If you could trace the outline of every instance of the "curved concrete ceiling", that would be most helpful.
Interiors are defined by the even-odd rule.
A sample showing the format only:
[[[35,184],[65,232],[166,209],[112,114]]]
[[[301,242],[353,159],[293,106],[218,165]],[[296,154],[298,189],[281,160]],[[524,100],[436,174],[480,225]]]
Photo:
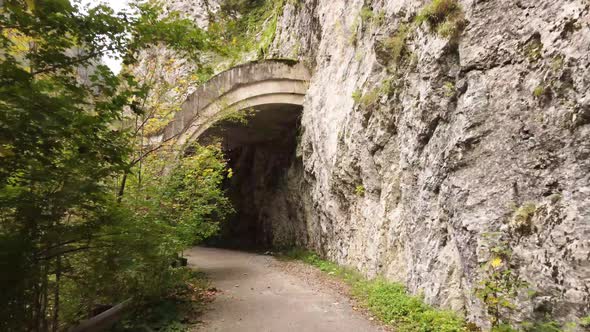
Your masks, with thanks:
[[[174,118],[165,128],[157,140],[164,141],[177,136],[177,143],[182,145],[197,138],[215,123],[233,112],[264,106],[275,105],[291,105],[302,106],[307,91],[310,74],[303,64],[290,60],[266,60],[247,63],[230,69],[217,75],[201,86],[183,102],[181,111],[175,114]],[[281,111],[279,106],[276,110]]]

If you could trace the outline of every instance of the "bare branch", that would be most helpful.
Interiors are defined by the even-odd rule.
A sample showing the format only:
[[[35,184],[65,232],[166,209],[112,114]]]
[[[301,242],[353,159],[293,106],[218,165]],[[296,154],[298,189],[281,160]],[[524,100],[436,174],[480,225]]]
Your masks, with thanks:
[[[163,141],[157,146],[147,151],[140,156],[138,158],[131,162],[129,166],[132,167],[138,163],[150,154],[159,150],[163,147],[164,147],[166,143],[178,137],[179,135],[180,134],[176,134],[172,136]]]

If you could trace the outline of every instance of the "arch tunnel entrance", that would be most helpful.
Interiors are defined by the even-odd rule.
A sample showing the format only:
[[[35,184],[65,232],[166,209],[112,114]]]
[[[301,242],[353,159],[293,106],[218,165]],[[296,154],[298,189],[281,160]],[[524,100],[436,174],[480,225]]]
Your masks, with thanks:
[[[299,212],[294,210],[297,190],[290,189],[302,178],[302,162],[296,158],[297,137],[300,124],[302,108],[310,77],[310,73],[304,65],[292,60],[275,59],[253,62],[241,65],[219,74],[201,86],[183,102],[181,111],[175,114],[174,118],[154,140],[162,142],[174,138],[181,147],[195,141],[205,145],[220,141],[234,175],[224,183],[237,212],[233,218],[223,225],[221,235],[216,240],[217,244],[235,247],[261,247],[280,244],[291,244],[305,232],[297,221]]]
[[[283,104],[273,104],[246,111],[239,117],[231,117],[219,121],[200,136],[198,142],[204,145],[220,142],[233,174],[224,185],[236,211],[234,215],[222,225],[220,234],[212,240],[212,244],[236,248],[263,248],[271,246],[275,241],[274,227],[273,223],[282,222],[292,217],[286,204],[280,204],[289,198],[284,196],[288,193],[289,176],[293,176],[302,165],[295,155],[302,107],[297,105]]]

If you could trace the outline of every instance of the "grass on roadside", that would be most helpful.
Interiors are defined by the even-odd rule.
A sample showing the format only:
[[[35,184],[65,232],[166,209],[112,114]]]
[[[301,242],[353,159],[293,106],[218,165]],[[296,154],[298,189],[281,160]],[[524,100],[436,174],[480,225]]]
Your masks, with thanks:
[[[356,299],[374,315],[383,322],[393,326],[399,332],[449,332],[468,331],[466,321],[454,312],[436,309],[425,303],[421,297],[410,295],[404,286],[398,283],[390,282],[380,278],[371,280],[366,279],[357,272],[351,269],[345,268],[334,263],[320,258],[317,254],[299,249],[292,249],[284,254],[283,258],[299,260],[316,267],[322,271],[345,281],[351,288],[352,296]]]

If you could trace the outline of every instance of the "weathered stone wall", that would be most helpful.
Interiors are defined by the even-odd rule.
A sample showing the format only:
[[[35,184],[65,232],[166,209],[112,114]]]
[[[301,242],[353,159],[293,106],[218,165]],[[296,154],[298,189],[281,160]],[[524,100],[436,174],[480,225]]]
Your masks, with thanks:
[[[514,270],[538,292],[531,298],[522,297],[514,320],[552,316],[568,322],[588,314],[590,307],[590,3],[582,0],[490,1],[460,1],[468,23],[456,47],[423,24],[411,31],[407,41],[409,64],[397,68],[395,76],[386,68],[380,46],[403,23],[411,22],[426,2],[405,0],[364,1],[375,13],[384,12],[383,24],[360,19],[363,1],[307,1],[286,6],[272,53],[277,56],[297,56],[313,68],[313,76],[304,108],[302,124],[304,131],[299,148],[302,156],[304,186],[296,181],[291,190],[305,189],[291,204],[300,203],[308,246],[343,264],[354,266],[370,276],[381,275],[406,283],[413,293],[423,293],[428,302],[466,312],[468,317],[477,322],[486,321],[482,306],[472,293],[480,275],[478,266],[488,258],[491,244],[486,234],[499,231],[515,253]],[[393,89],[366,106],[351,97],[356,90],[367,96],[389,79],[394,80]],[[521,206],[534,207],[524,226],[517,223],[514,216]],[[276,231],[289,227],[275,225]]]

